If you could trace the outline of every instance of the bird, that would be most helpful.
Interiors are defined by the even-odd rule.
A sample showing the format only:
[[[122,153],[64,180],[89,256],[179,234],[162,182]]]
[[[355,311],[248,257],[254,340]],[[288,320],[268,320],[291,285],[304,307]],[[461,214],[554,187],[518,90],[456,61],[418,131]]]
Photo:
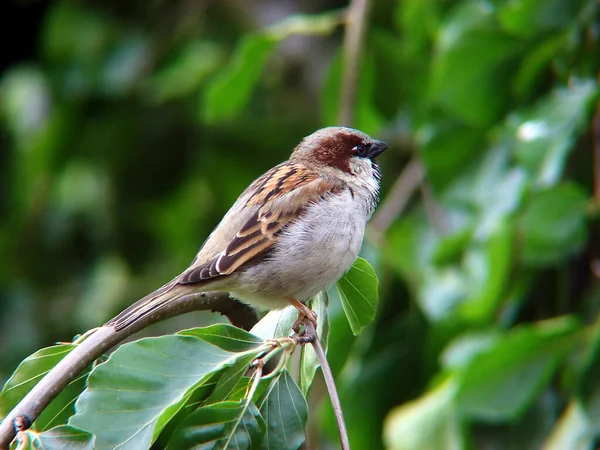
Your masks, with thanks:
[[[347,127],[325,127],[307,136],[295,147],[289,159],[267,171],[244,190],[204,243],[188,268],[172,280],[127,308],[106,324],[120,331],[168,306],[170,302],[190,294],[216,291],[227,292],[236,299],[262,310],[277,310],[293,304],[300,314],[293,328],[297,331],[302,320],[306,317],[316,325],[317,315],[306,306],[305,302],[333,284],[352,266],[360,251],[366,226],[378,203],[381,173],[375,158],[389,147],[387,143],[377,140],[358,130]]]

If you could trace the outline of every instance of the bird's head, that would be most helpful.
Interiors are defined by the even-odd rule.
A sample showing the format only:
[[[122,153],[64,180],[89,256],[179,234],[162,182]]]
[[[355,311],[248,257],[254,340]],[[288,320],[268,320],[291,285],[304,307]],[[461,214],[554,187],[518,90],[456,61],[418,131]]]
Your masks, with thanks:
[[[353,173],[353,168],[362,166],[366,163],[374,166],[374,159],[389,147],[387,143],[372,138],[363,132],[347,127],[327,127],[319,130],[304,138],[292,153],[291,160],[304,161],[336,168],[344,172]]]

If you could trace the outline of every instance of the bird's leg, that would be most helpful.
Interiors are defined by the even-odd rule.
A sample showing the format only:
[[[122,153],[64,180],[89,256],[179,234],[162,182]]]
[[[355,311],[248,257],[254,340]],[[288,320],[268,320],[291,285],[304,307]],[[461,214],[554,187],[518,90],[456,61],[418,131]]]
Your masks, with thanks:
[[[314,326],[316,330],[317,326],[317,314],[302,303],[295,299],[291,298],[287,300],[299,311],[298,319],[293,323],[292,330],[298,334],[300,330],[300,326],[306,317]]]

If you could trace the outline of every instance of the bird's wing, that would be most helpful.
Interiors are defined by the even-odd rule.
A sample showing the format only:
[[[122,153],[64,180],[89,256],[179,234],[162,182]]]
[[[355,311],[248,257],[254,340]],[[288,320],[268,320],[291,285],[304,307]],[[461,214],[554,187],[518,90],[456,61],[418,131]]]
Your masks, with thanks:
[[[227,216],[246,213],[251,216],[244,219],[235,230],[226,230],[231,221],[226,217],[210,236],[190,268],[184,272],[178,280],[179,284],[201,283],[212,279],[230,274],[243,265],[252,263],[255,258],[269,250],[276,241],[281,231],[289,224],[296,220],[307,206],[327,194],[338,191],[338,187],[302,165],[285,163],[274,168],[258,179],[243,193]],[[209,258],[203,257],[203,249],[209,248],[212,254],[219,246],[224,247],[215,255]],[[224,239],[223,235],[230,235]]]
[[[107,323],[119,331],[160,310],[173,301],[193,291],[185,288],[190,285],[200,290],[203,284],[220,277],[228,276],[244,264],[251,264],[260,255],[269,250],[276,241],[280,232],[289,224],[298,218],[309,204],[330,193],[337,193],[341,191],[341,187],[321,177],[316,173],[299,164],[284,163],[274,168],[258,179],[243,193],[206,241],[193,263],[187,270],[173,280],[129,307]]]

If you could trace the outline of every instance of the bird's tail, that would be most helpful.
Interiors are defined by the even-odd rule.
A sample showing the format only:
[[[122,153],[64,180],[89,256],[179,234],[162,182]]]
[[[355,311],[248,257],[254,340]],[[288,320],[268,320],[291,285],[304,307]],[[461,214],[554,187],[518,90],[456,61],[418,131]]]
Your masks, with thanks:
[[[147,295],[130,306],[106,323],[106,326],[112,326],[117,332],[130,326],[134,323],[155,313],[171,302],[186,294],[190,294],[190,289],[185,289],[178,283],[178,279],[174,279],[153,292]]]

